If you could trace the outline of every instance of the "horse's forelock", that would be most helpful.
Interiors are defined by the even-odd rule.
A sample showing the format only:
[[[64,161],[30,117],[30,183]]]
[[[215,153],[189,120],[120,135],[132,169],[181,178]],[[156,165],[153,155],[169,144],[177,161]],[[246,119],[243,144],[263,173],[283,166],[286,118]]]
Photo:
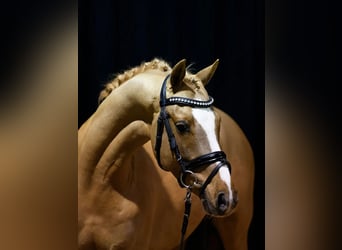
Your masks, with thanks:
[[[205,95],[203,96],[207,97],[207,93],[205,87],[201,81],[197,76],[193,74],[188,71],[183,81],[189,88],[191,88],[194,93],[200,93],[200,95]]]

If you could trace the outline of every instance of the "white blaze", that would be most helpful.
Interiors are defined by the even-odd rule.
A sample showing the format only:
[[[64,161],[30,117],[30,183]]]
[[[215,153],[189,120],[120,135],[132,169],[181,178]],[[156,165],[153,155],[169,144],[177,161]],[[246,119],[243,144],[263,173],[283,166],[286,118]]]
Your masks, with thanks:
[[[193,116],[201,126],[206,134],[210,148],[211,152],[217,151],[221,150],[216,136],[215,117],[214,113],[211,109],[207,108],[193,108],[192,111]],[[225,182],[228,188],[229,192],[229,200],[232,200],[231,179],[229,171],[227,167],[221,167],[219,170],[219,175],[223,182]]]

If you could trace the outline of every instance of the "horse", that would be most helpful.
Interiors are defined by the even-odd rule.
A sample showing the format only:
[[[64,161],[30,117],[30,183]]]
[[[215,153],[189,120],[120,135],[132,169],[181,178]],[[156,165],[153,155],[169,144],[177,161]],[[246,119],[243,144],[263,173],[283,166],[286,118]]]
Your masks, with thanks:
[[[209,216],[220,237],[224,249],[244,250],[248,248],[247,237],[253,213],[254,160],[251,145],[239,125],[227,114],[213,105],[213,98],[209,96],[205,88],[215,73],[219,60],[195,73],[191,72],[184,59],[172,67],[165,61],[158,57],[118,74],[112,81],[105,85],[99,96],[99,104],[95,112],[79,127],[78,135],[78,248],[83,250],[92,249],[112,249],[167,250],[178,249],[195,230],[204,218]]]

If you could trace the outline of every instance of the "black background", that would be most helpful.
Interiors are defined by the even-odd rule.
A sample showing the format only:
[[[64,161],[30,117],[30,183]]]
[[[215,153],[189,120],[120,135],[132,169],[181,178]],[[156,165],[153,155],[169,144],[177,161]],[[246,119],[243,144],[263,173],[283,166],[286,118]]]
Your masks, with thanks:
[[[21,117],[24,110],[29,115],[34,111],[28,106],[22,106],[18,101],[29,96],[33,83],[25,81],[15,81],[15,76],[27,77],[27,73],[45,76],[41,67],[32,69],[27,66],[35,63],[41,47],[46,45],[47,30],[66,37],[70,35],[59,33],[60,29],[68,29],[68,14],[77,15],[77,3],[79,8],[79,126],[96,108],[97,97],[102,84],[107,80],[109,75],[136,65],[155,56],[161,56],[172,64],[185,57],[199,69],[211,63],[217,58],[221,59],[219,67],[209,86],[209,93],[215,97],[216,105],[223,109],[235,119],[245,132],[252,145],[256,159],[255,212],[251,226],[249,242],[250,249],[258,249],[264,245],[264,89],[264,73],[273,75],[271,79],[266,79],[266,90],[274,89],[282,95],[284,103],[291,113],[302,109],[304,101],[309,115],[318,118],[308,126],[329,143],[323,144],[316,135],[313,140],[316,146],[323,150],[312,157],[319,162],[326,153],[333,162],[333,166],[326,164],[320,165],[322,173],[329,173],[333,178],[319,180],[316,187],[335,197],[329,200],[324,194],[324,207],[334,207],[334,212],[330,213],[324,209],[320,217],[331,223],[330,227],[321,224],[313,216],[312,221],[325,232],[316,238],[329,240],[320,249],[340,249],[341,164],[340,159],[341,139],[341,96],[340,92],[341,78],[340,66],[341,50],[341,17],[338,2],[334,1],[291,0],[261,1],[183,1],[153,2],[105,1],[20,1],[3,1],[0,16],[1,39],[0,44],[0,94],[1,114],[0,122],[6,121],[11,117]],[[7,233],[19,219],[19,232],[28,228],[33,235],[13,233],[14,240],[5,233],[1,235],[13,242],[22,242],[27,249],[59,248],[57,243],[69,243],[70,249],[74,249],[77,238],[77,182],[77,153],[72,157],[64,152],[65,148],[46,138],[46,148],[54,146],[55,163],[65,159],[71,160],[69,167],[71,173],[60,167],[53,179],[64,185],[75,198],[71,201],[65,190],[61,188],[58,203],[64,208],[44,209],[52,218],[47,218],[39,209],[36,215],[29,213],[29,223],[13,209],[9,226],[2,220],[1,224]],[[17,157],[27,161],[24,155],[34,149],[33,158],[40,154],[41,164],[46,171],[44,175],[36,175],[31,179],[45,187],[37,191],[34,187],[18,182],[17,177],[32,177],[25,174],[5,177],[10,183],[30,192],[30,201],[38,199],[37,205],[51,204],[40,191],[49,191],[51,169],[46,163],[46,153],[33,142],[32,147],[28,147],[22,152],[16,148]],[[68,129],[53,133],[65,141],[67,150],[74,152],[77,147],[76,121],[70,118],[66,112],[65,124]],[[58,96],[62,105],[69,96],[64,91],[56,92],[53,84],[47,82],[50,91],[42,90],[41,96]],[[28,115],[20,123],[25,130],[32,121],[40,130],[51,129],[49,125]],[[66,219],[64,212],[57,219],[56,212],[74,210],[73,219]],[[34,211],[30,207],[15,205],[21,209],[21,215]],[[297,229],[301,222],[289,221],[289,229]],[[10,120],[13,132],[17,132],[19,122]],[[1,143],[13,145],[13,139],[1,138]],[[266,54],[264,54],[264,17],[266,28]],[[59,119],[52,107],[48,118]],[[17,165],[0,164],[2,168],[16,169]],[[286,127],[293,127],[292,120],[284,124],[285,130],[278,133],[286,133]],[[304,186],[311,182],[307,176],[301,176]],[[298,196],[284,187],[285,195]],[[305,115],[296,122],[301,123],[308,121]],[[299,208],[306,205],[304,201],[293,205]],[[49,103],[42,102],[36,95],[37,102],[48,107]],[[285,186],[290,185],[292,181],[284,178]],[[31,246],[40,241],[45,247]],[[67,184],[64,174],[73,180]],[[61,229],[58,233],[45,228]],[[273,239],[272,234],[267,233],[267,240]],[[59,227],[59,222],[66,222],[65,227]],[[266,71],[264,71],[264,55],[266,55]],[[40,223],[46,223],[46,227],[36,227]],[[17,193],[13,191],[9,196],[18,197]],[[42,241],[51,241],[48,248]],[[0,159],[6,162],[6,155],[1,155]],[[297,143],[300,138],[293,138],[293,144]],[[265,93],[273,98],[278,98],[271,93]],[[336,243],[335,248],[326,246]],[[2,201],[2,207],[6,207],[7,203]],[[279,226],[280,232],[287,230]],[[8,133],[1,127],[0,132]],[[284,247],[281,240],[279,248]],[[20,149],[23,142],[18,142]],[[333,183],[333,188],[326,183]]]
[[[162,58],[173,65],[183,58],[187,59],[187,64],[194,63],[193,68],[199,70],[211,64],[219,57],[220,61],[219,66],[207,89],[210,95],[214,97],[216,106],[222,109],[235,119],[245,133],[251,144],[255,155],[255,174],[254,216],[251,224],[249,236],[249,249],[264,249],[264,229],[265,225],[264,188],[264,142],[264,61],[264,1],[160,1],[79,1],[78,35],[79,39],[79,92],[78,96],[79,126],[96,110],[98,95],[104,84],[111,78],[112,74],[117,73],[139,64],[143,61],[148,61],[156,57]]]

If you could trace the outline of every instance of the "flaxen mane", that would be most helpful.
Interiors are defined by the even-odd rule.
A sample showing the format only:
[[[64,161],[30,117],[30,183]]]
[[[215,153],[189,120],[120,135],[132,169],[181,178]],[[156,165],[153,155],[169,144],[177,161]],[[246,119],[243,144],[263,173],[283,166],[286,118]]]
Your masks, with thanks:
[[[158,69],[165,72],[171,70],[171,68],[168,63],[163,60],[156,58],[148,62],[143,62],[138,66],[125,71],[123,73],[119,74],[110,82],[106,84],[104,89],[100,92],[98,100],[98,104],[100,104],[113,90],[121,85],[121,84],[130,79],[134,76],[147,70],[152,69]]]

